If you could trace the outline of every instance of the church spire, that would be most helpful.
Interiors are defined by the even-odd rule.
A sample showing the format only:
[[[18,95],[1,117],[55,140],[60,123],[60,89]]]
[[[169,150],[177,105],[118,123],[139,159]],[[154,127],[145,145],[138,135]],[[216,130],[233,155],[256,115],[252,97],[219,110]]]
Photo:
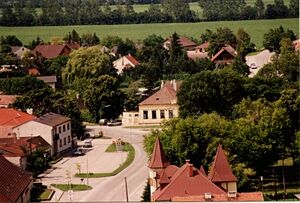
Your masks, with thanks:
[[[162,145],[158,136],[157,136],[154,147],[150,163],[149,163],[148,167],[152,169],[160,169],[165,168],[170,165],[169,161],[167,160],[165,155],[163,149]]]

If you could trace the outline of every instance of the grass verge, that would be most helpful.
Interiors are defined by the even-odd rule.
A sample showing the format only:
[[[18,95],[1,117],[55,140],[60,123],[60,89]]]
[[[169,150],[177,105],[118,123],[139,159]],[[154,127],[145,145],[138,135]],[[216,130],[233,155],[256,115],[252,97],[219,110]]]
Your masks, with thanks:
[[[116,175],[129,166],[133,161],[135,157],[135,151],[133,147],[130,143],[125,143],[124,146],[123,151],[127,151],[128,153],[128,154],[127,158],[123,164],[112,172],[108,173],[79,173],[75,174],[75,177],[86,178],[98,178],[112,176]],[[110,145],[107,150],[113,150],[117,151],[116,150],[112,148],[114,147],[109,147],[112,145]]]
[[[63,191],[67,191],[71,189],[71,190],[76,191],[81,191],[88,190],[92,189],[92,187],[88,185],[82,184],[70,184],[72,185],[66,184],[51,184],[51,186],[55,187]]]
[[[127,126],[123,128],[139,129],[150,129],[161,128],[161,126],[159,125],[151,125],[147,126]]]

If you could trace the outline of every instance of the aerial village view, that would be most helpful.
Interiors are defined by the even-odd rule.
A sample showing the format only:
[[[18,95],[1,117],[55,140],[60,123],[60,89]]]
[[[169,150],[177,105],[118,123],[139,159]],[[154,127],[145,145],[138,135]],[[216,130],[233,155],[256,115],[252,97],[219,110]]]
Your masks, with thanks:
[[[0,0],[0,202],[160,202],[236,202],[269,201],[300,201],[300,110],[299,55],[300,51],[299,28],[299,0]]]

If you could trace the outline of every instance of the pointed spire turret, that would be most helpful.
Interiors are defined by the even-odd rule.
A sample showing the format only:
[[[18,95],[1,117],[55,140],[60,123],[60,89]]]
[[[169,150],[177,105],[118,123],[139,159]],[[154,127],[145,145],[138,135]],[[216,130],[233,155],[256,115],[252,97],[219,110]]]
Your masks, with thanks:
[[[152,155],[151,160],[148,167],[152,169],[161,169],[165,168],[170,165],[169,161],[167,160],[161,143],[159,137],[157,137],[156,140],[153,151]]]
[[[219,144],[212,167],[208,176],[208,177],[211,181],[215,183],[218,182],[236,182],[237,180],[237,179],[233,174],[229,164],[226,156],[223,150],[221,145]]]

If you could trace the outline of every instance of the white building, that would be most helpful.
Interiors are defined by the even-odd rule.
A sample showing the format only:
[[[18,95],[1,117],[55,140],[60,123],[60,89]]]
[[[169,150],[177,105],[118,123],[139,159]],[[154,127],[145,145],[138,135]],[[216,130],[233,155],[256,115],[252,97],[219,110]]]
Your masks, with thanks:
[[[14,127],[13,131],[18,137],[22,137],[30,135],[35,136],[40,136],[48,142],[52,146],[52,150],[51,155],[55,154],[60,153],[69,149],[72,147],[71,124],[70,118],[58,114],[52,113],[47,113],[47,114],[18,126]]]
[[[132,68],[139,64],[139,62],[130,54],[127,55],[122,57],[114,61],[113,60],[113,65],[117,70],[118,74],[122,73],[123,69],[130,68]]]

